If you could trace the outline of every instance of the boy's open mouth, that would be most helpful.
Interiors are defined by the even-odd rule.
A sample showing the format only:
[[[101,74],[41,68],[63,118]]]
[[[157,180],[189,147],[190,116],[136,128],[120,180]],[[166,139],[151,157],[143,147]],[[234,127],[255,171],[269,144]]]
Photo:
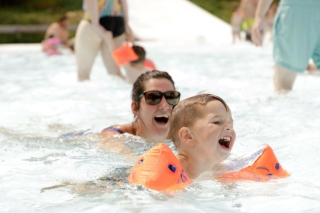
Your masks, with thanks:
[[[162,124],[166,124],[168,121],[169,120],[169,116],[167,115],[156,115],[158,116],[154,116],[156,117],[154,118],[156,122]]]
[[[219,143],[220,145],[225,147],[229,149],[230,148],[230,144],[231,138],[229,137],[224,137],[219,139]]]

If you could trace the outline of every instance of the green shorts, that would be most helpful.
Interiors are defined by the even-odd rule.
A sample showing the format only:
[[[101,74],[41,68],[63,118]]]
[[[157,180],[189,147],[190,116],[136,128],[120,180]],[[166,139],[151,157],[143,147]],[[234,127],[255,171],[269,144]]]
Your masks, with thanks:
[[[303,72],[307,68],[309,60],[312,58],[317,68],[320,68],[320,0],[282,0],[278,8],[273,28],[273,57],[275,64],[276,64],[295,72]]]

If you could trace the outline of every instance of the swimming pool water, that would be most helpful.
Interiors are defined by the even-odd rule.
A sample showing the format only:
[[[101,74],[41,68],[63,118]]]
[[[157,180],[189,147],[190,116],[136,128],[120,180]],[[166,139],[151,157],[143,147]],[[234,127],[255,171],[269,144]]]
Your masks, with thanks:
[[[237,134],[237,139],[231,157],[239,156],[247,153],[264,143],[270,144],[282,166],[292,174],[289,178],[262,183],[243,182],[227,184],[212,180],[199,180],[185,190],[170,194],[166,194],[148,190],[140,186],[127,185],[126,178],[128,171],[134,162],[135,156],[126,157],[118,153],[106,150],[97,143],[96,137],[92,135],[70,139],[59,139],[60,134],[90,129],[96,133],[108,125],[131,122],[133,118],[130,108],[130,95],[131,85],[113,76],[107,75],[102,63],[101,58],[97,58],[92,71],[91,81],[80,83],[76,82],[76,68],[74,55],[67,53],[60,56],[48,57],[37,49],[28,49],[23,46],[17,51],[0,51],[0,210],[6,212],[184,212],[320,212],[320,172],[318,168],[320,145],[320,115],[319,76],[304,74],[298,76],[292,92],[280,95],[273,92],[272,75],[272,46],[268,45],[262,48],[257,48],[247,43],[232,45],[214,45],[203,43],[193,43],[188,45],[155,43],[143,43],[148,55],[155,63],[159,70],[169,71],[176,83],[177,90],[181,92],[183,99],[203,91],[211,92],[224,98],[231,108]]]

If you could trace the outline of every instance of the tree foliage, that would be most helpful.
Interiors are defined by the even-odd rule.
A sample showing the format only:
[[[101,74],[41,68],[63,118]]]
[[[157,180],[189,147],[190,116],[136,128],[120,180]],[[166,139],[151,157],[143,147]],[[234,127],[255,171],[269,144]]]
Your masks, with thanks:
[[[5,8],[24,8],[30,10],[35,9],[33,10],[46,9],[59,9],[72,10],[81,9],[82,7],[82,1],[78,0],[1,0],[0,3],[0,7]]]
[[[204,9],[218,17],[225,21],[229,23],[233,8],[240,3],[240,0],[189,0],[193,3]]]

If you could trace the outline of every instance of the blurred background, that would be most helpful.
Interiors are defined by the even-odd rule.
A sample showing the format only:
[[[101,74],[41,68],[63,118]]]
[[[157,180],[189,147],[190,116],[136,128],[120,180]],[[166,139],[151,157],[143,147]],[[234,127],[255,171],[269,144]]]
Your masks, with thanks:
[[[76,27],[82,17],[82,1],[70,0],[24,0],[0,0],[0,44],[9,43],[38,43],[42,41],[46,30],[50,24],[57,21],[62,14],[67,14],[70,24],[70,38],[74,37]],[[240,0],[191,0],[189,1],[201,7],[226,22],[230,24],[230,18],[234,7],[240,3]]]
[[[68,0],[48,0],[44,1],[40,0],[0,0],[0,43],[38,43],[43,40],[45,32],[50,24],[57,21],[62,14],[67,14],[70,24],[70,37],[74,37],[76,26],[82,18],[82,1]]]

